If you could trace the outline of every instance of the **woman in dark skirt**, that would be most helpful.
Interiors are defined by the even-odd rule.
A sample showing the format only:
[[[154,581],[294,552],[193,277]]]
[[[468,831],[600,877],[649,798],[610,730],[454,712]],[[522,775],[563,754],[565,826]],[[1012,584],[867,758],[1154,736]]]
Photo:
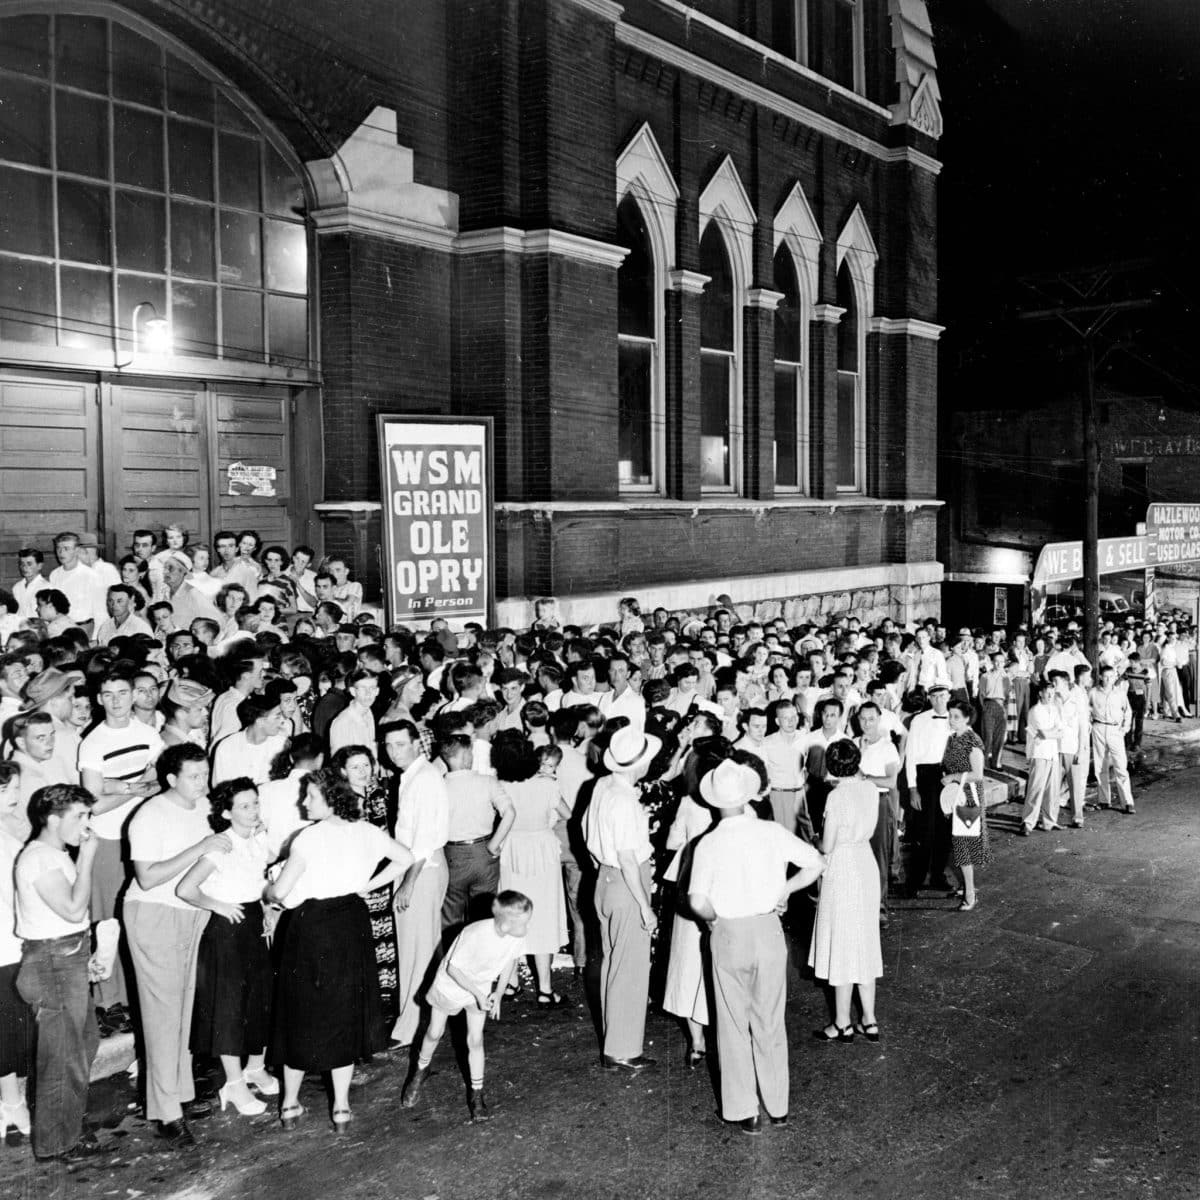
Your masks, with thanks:
[[[294,836],[283,872],[267,890],[267,900],[288,906],[276,990],[272,1054],[284,1067],[284,1084],[281,1119],[284,1129],[294,1129],[304,1111],[298,1100],[305,1072],[330,1071],[333,1096],[332,1119],[335,1132],[345,1132],[351,1118],[348,1096],[355,1062],[385,1047],[371,923],[362,895],[391,883],[414,863],[410,851],[361,817],[359,798],[332,769],[308,774],[301,782],[303,805],[311,824]]]
[[[942,784],[959,783],[962,787],[961,806],[978,806],[980,813],[978,836],[952,836],[952,861],[963,882],[961,912],[971,911],[977,903],[974,875],[975,868],[990,865],[992,859],[987,833],[986,810],[983,793],[984,771],[984,749],[982,741],[971,727],[973,709],[969,702],[954,699],[948,706],[949,735],[942,762]]]
[[[366,900],[371,922],[382,1017],[385,1029],[390,1030],[398,1015],[397,941],[393,907],[392,888],[390,884],[369,893]],[[386,832],[394,826],[395,814],[389,816],[387,789],[377,778],[375,760],[370,750],[364,745],[348,745],[339,749],[332,757],[330,766],[351,788],[359,799],[363,819]]]
[[[227,832],[233,848],[229,853],[214,852],[200,858],[179,882],[175,894],[192,905],[212,913],[199,945],[195,992],[189,1045],[193,1054],[221,1058],[226,1081],[219,1093],[222,1110],[231,1102],[242,1116],[256,1116],[266,1111],[266,1105],[249,1088],[269,1097],[279,1093],[279,1083],[265,1068],[273,980],[268,947],[265,940],[262,900],[269,854],[266,834],[262,831],[257,788],[249,778],[240,777],[217,784],[210,796],[210,824],[215,832]]]

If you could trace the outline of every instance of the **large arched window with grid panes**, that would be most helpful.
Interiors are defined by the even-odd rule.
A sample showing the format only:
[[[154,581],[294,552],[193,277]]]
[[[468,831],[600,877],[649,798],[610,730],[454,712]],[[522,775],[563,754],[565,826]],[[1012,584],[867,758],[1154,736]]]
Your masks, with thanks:
[[[282,368],[308,364],[311,356],[308,237],[301,171],[282,143],[232,88],[180,45],[116,7],[94,4],[78,15],[55,9],[0,16],[0,344],[22,349],[24,359],[41,349],[49,360],[97,358],[121,365],[137,353],[186,358],[199,373],[205,359]]]
[[[617,208],[618,243],[629,251],[618,270],[618,321],[619,399],[618,443],[619,486],[628,490],[652,488],[656,481],[656,423],[661,421],[658,338],[659,304],[655,263],[648,230],[638,200],[627,194]]]

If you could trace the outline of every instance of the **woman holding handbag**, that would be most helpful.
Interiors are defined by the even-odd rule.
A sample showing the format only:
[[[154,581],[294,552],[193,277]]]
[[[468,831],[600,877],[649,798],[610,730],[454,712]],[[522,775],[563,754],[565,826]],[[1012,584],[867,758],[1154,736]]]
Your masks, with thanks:
[[[948,705],[949,734],[942,762],[944,788],[954,787],[954,793],[948,797],[943,791],[943,812],[949,802],[952,827],[952,863],[962,880],[962,900],[958,911],[967,912],[975,908],[977,901],[974,877],[975,868],[991,865],[991,854],[987,836],[986,815],[983,793],[984,771],[984,749],[982,741],[971,727],[972,707],[969,702],[956,700]]]

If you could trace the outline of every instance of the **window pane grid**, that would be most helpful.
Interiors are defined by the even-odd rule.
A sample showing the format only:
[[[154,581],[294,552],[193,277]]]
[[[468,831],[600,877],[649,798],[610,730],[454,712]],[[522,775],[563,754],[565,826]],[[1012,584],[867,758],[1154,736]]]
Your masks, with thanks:
[[[79,344],[81,303],[96,317],[96,304],[68,290],[83,278],[90,295],[102,275],[111,312],[108,329],[87,332],[88,344],[111,343],[115,334],[130,342],[132,331],[122,329],[121,285],[126,290],[124,309],[131,309],[130,281],[142,280],[159,316],[173,320],[177,287],[182,308],[201,313],[198,327],[207,330],[207,346],[192,338],[192,353],[225,358],[225,292],[232,286],[258,344],[231,347],[239,360],[305,362],[309,354],[308,276],[309,248],[305,215],[296,211],[303,193],[297,177],[266,134],[238,109],[221,85],[134,30],[107,18],[46,17],[42,32],[21,42],[30,18],[0,18],[0,47],[9,46],[0,75],[0,105],[16,84],[35,99],[32,114],[17,118],[18,133],[44,144],[42,160],[22,163],[0,153],[0,168],[46,179],[47,244],[30,252],[13,244],[0,251],[0,261],[46,265],[54,282],[54,312],[26,313],[20,325],[37,320],[59,345]],[[176,195],[183,201],[203,200],[211,231],[213,278],[194,282],[175,253]],[[219,287],[224,226],[229,218],[243,232],[241,275]],[[152,134],[160,140],[157,155],[132,170],[129,157]],[[232,151],[229,196],[221,195],[222,138]],[[157,251],[147,240],[140,214],[161,243]],[[271,349],[272,311],[281,346]],[[67,306],[72,307],[71,331],[64,325]],[[245,181],[252,160],[255,179]],[[264,221],[270,198],[271,222]]]

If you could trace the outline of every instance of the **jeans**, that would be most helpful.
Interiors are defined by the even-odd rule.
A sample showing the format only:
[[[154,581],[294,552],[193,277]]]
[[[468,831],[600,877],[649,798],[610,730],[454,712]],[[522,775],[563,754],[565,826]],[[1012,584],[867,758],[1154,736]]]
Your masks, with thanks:
[[[32,1137],[34,1154],[41,1158],[61,1154],[76,1144],[81,1137],[91,1066],[98,1048],[99,1035],[89,995],[87,968],[91,948],[89,932],[54,939],[25,941],[17,984],[18,993],[35,1012],[37,1037]]]

